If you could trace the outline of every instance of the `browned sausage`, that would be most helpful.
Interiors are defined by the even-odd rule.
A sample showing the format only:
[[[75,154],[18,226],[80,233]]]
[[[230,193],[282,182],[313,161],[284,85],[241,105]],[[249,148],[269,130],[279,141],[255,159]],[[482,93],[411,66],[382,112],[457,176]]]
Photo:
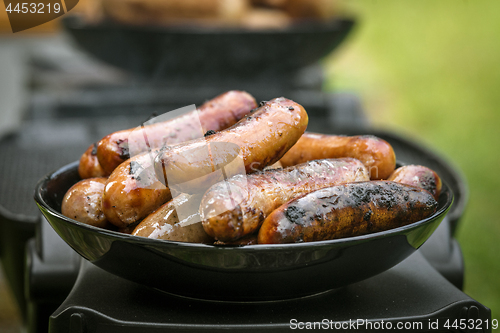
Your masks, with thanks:
[[[241,160],[241,169],[236,167],[236,171],[248,172],[261,169],[278,161],[287,149],[297,141],[307,126],[308,119],[305,110],[297,103],[284,99],[278,99],[266,103],[247,117],[228,129],[206,137],[175,146],[170,146],[158,155],[157,171],[164,182],[163,169],[174,168],[167,174],[175,176],[168,179],[168,185],[189,181],[196,194],[214,183],[222,173],[211,172],[226,165],[228,161],[236,157]],[[172,198],[171,189],[160,182],[154,173],[152,166],[152,159],[156,151],[135,156],[117,167],[110,176],[103,197],[103,209],[109,221],[119,227],[127,226],[145,217]],[[193,150],[198,149],[203,152],[209,152],[208,148],[213,148],[213,154],[193,154]],[[217,153],[219,148],[218,143],[234,150]],[[207,179],[198,178],[209,174]],[[232,169],[231,165],[225,169]]]
[[[257,106],[255,99],[248,93],[241,91],[229,91],[212,99],[201,105],[198,109],[168,121],[147,125],[139,130],[135,129],[131,129],[115,132],[105,137],[99,141],[97,149],[97,156],[100,164],[105,171],[109,174],[119,165],[130,157],[129,152],[129,138],[133,133],[139,135],[139,139],[143,140],[144,133],[146,133],[148,144],[150,148],[159,148],[166,144],[175,144],[196,138],[202,137],[205,132],[209,130],[219,131],[233,125]],[[140,150],[144,151],[148,148],[145,146]],[[199,124],[203,128],[200,132]]]
[[[440,192],[441,192],[442,184],[441,180],[437,173],[430,169],[424,166],[416,165],[407,165],[399,168],[394,171],[390,176],[388,180],[411,185],[423,188],[433,195],[436,200],[438,200]]]
[[[195,140],[173,147],[165,147],[156,158],[155,163],[156,174],[161,181],[170,184],[183,184],[186,191],[191,189],[198,192],[219,181],[229,174],[242,173],[250,173],[264,168],[277,162],[297,141],[304,132],[308,123],[308,115],[302,106],[288,99],[281,97],[264,103],[257,109],[234,126],[226,130],[218,132],[203,139]],[[213,172],[224,167],[223,172]],[[237,170],[239,166],[243,170]]]
[[[108,223],[102,209],[102,196],[107,178],[87,178],[73,185],[66,193],[62,201],[61,212],[64,216],[68,217],[80,222],[103,228],[108,226]]]
[[[283,2],[283,7],[287,14],[294,18],[303,18],[326,19],[331,17],[335,14],[337,1],[327,0],[288,0]]]
[[[208,190],[203,197],[200,206],[200,213],[205,231],[216,239],[224,242],[233,241],[256,231],[269,214],[283,204],[297,196],[321,188],[348,182],[369,180],[367,169],[360,161],[350,158],[342,159],[320,160],[312,161],[299,165],[283,169],[269,170],[248,175],[237,175],[223,182],[217,183]]]
[[[212,243],[214,239],[207,235],[203,228],[198,214],[200,198],[187,194],[181,194],[167,202],[140,222],[132,233],[132,235],[145,237],[155,239],[159,239],[184,242],[205,243]],[[178,210],[182,211],[185,216],[179,217]]]
[[[170,190],[157,180],[152,164],[153,166],[153,158],[149,153],[144,153],[133,157],[119,165],[112,173],[109,177],[103,195],[103,210],[107,218],[111,223],[120,228],[126,227],[138,221],[151,213],[172,198]]]
[[[101,167],[97,158],[97,145],[98,144],[94,143],[87,149],[81,157],[78,169],[78,173],[79,173],[81,179],[100,177],[108,176]]]
[[[395,170],[396,160],[394,150],[388,142],[374,136],[351,136],[329,135],[310,133],[305,133],[298,141],[284,156],[280,161],[284,167],[294,165],[316,159],[349,157],[356,158],[365,164],[369,171],[371,180],[382,179],[386,179]]]
[[[431,194],[421,188],[389,181],[372,181],[370,182],[350,183],[318,190],[295,199],[281,206],[266,218],[259,231],[258,240],[259,244],[308,242],[350,237],[392,229],[421,220],[433,214],[437,208],[437,203]]]
[[[246,0],[99,0],[103,12],[109,19],[126,25],[149,26],[168,25],[195,26],[201,24],[200,28],[207,25],[212,26],[224,26],[236,24],[242,16],[246,13],[248,5]]]

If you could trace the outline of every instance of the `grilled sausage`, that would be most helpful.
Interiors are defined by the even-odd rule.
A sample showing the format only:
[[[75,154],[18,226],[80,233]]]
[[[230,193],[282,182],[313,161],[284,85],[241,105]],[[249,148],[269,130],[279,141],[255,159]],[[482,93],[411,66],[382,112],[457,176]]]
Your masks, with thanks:
[[[78,171],[80,178],[84,179],[89,178],[101,177],[108,176],[102,168],[99,163],[97,156],[97,143],[93,143],[82,155],[79,164]]]
[[[205,231],[214,238],[224,242],[233,241],[256,231],[269,214],[283,204],[297,196],[325,187],[348,182],[365,181],[369,180],[368,172],[366,168],[360,161],[350,158],[342,159],[318,160],[282,169],[271,170],[247,175],[237,175],[223,182],[217,183],[208,190],[203,197],[200,206],[200,213]]]
[[[220,179],[216,177],[224,174],[211,171],[226,165],[228,161],[236,157],[241,158],[242,169],[236,167],[237,171],[248,172],[263,168],[278,161],[286,151],[296,142],[307,126],[307,114],[299,104],[285,99],[280,99],[266,103],[250,115],[229,128],[206,137],[166,148],[158,155],[156,168],[161,180],[166,180],[163,176],[164,169],[173,168],[169,175],[175,175],[167,180],[170,187],[176,180],[180,183],[188,181],[196,194]],[[103,208],[106,216],[110,222],[119,227],[124,227],[142,219],[172,198],[171,189],[159,181],[152,166],[152,158],[158,152],[154,150],[150,153],[140,154],[123,163],[113,171],[108,180],[103,197]],[[207,152],[208,148],[218,148],[218,143],[233,150],[224,151],[219,154],[207,155],[196,156],[192,151],[197,149]],[[203,179],[197,178],[208,174],[208,178]],[[208,146],[207,142],[213,144],[214,147]],[[187,186],[182,190],[188,190]]]
[[[197,25],[224,26],[237,23],[241,17],[246,13],[248,5],[246,0],[136,0],[100,0],[104,14],[112,20],[127,25],[147,26],[156,25],[179,25],[190,26]]]
[[[160,239],[184,242],[205,243],[212,243],[214,239],[207,235],[202,226],[199,217],[198,211],[200,199],[188,194],[181,194],[163,205],[140,222],[132,233],[132,235],[146,237],[154,239]],[[182,211],[188,217],[179,218],[178,211]]]
[[[143,140],[144,133],[147,134],[148,147],[144,146],[144,151],[149,148],[157,148],[161,147],[165,144],[175,144],[201,137],[208,130],[218,131],[233,125],[253,109],[257,107],[255,99],[248,93],[241,91],[229,91],[210,100],[202,105],[196,110],[167,121],[144,126],[140,131],[132,129],[115,132],[105,137],[99,141],[97,149],[97,158],[104,171],[109,175],[119,165],[129,158],[130,158],[128,140],[133,133],[139,136],[138,139]],[[201,133],[198,124],[201,124],[202,131]]]
[[[335,14],[336,10],[336,1],[326,0],[288,0],[283,2],[283,7],[287,14],[293,18],[306,18],[323,19],[327,19],[331,17]]]
[[[353,136],[327,135],[311,133],[305,133],[298,141],[284,156],[280,161],[284,167],[298,164],[315,159],[349,157],[356,158],[365,164],[369,171],[371,180],[382,179],[386,179],[395,170],[396,160],[394,151],[389,143],[374,136]]]
[[[424,166],[416,165],[408,165],[397,168],[391,175],[388,180],[411,185],[423,188],[433,195],[436,200],[438,200],[440,192],[441,192],[442,184],[441,180],[437,173],[430,169]]]
[[[126,227],[138,221],[151,213],[172,198],[170,190],[158,181],[154,172],[153,164],[154,152],[139,154],[120,164],[112,173],[109,177],[103,195],[103,211],[109,221],[116,226],[120,228]]]
[[[280,207],[267,217],[259,231],[258,240],[259,244],[306,242],[326,240],[355,236],[378,232],[398,227],[421,220],[433,214],[436,210],[438,204],[431,194],[421,188],[389,181],[373,181],[369,182],[351,183],[322,189],[307,194],[291,201]]]
[[[174,147],[164,147],[155,160],[155,167],[158,178],[165,184],[183,184],[185,191],[199,191],[225,178],[224,174],[249,173],[260,170],[277,162],[297,141],[304,132],[308,123],[307,113],[301,105],[282,97],[261,104],[259,108],[230,128],[198,140],[194,140]],[[223,168],[223,172],[213,172]]]
[[[107,220],[102,210],[102,196],[107,178],[101,177],[103,178],[90,178],[80,181],[72,186],[66,193],[63,198],[61,209],[61,213],[65,216],[86,224],[104,228],[108,226]]]

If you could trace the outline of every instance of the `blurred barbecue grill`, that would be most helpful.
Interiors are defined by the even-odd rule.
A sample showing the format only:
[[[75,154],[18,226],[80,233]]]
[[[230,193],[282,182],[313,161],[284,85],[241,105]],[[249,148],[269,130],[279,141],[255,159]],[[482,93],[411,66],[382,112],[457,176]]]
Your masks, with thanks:
[[[2,263],[20,309],[26,329],[31,332],[47,331],[49,317],[64,301],[72,287],[77,275],[98,281],[114,281],[114,277],[107,276],[84,263],[80,267],[80,260],[41,218],[32,198],[35,183],[43,175],[79,158],[88,145],[113,131],[137,126],[153,114],[159,114],[190,104],[200,105],[204,101],[228,89],[249,90],[258,100],[265,100],[281,95],[294,99],[305,106],[310,116],[309,130],[327,133],[350,134],[376,134],[392,144],[400,161],[427,165],[437,171],[455,193],[455,203],[446,220],[420,252],[427,260],[415,258],[401,268],[401,275],[413,264],[431,272],[435,269],[446,279],[432,277],[422,283],[428,286],[437,283],[454,295],[446,305],[433,300],[421,307],[433,312],[438,304],[450,310],[449,317],[458,316],[456,309],[463,307],[477,309],[480,318],[489,316],[488,309],[453,288],[461,288],[463,280],[463,264],[459,246],[452,236],[467,201],[467,187],[459,172],[429,149],[396,134],[377,130],[370,127],[356,95],[339,92],[326,93],[322,91],[323,73],[317,61],[309,61],[296,70],[281,66],[278,60],[261,73],[258,61],[251,67],[228,67],[227,75],[216,75],[225,69],[220,64],[203,73],[181,65],[179,74],[165,78],[173,69],[157,68],[158,60],[148,65],[121,61],[121,66],[130,69],[129,73],[110,67],[74,50],[66,38],[55,38],[37,48],[30,62],[31,84],[29,106],[24,121],[18,130],[2,138],[0,144],[3,159],[0,168],[2,183],[0,194],[1,231],[0,240]],[[114,39],[130,44],[130,38],[145,45],[157,45],[162,43],[143,37],[144,30],[134,33],[130,29],[117,26],[94,27],[88,30],[73,18],[68,18],[64,23],[80,46],[102,59],[112,61],[123,49],[96,40],[101,38]],[[328,48],[323,47],[321,56],[338,45],[352,27],[352,20],[343,20],[336,26],[343,29]],[[52,319],[54,331],[74,321],[79,326],[78,311],[69,319],[60,313]],[[89,305],[79,296],[64,303],[69,314],[74,312],[73,304]],[[406,314],[409,318],[427,313],[409,305]],[[101,317],[107,315],[105,311],[88,320],[98,326]],[[296,50],[286,44],[276,49],[286,53]],[[360,290],[373,287],[370,281],[353,287]],[[93,280],[82,280],[77,287],[86,289]],[[260,46],[258,36],[253,36],[252,50]],[[121,281],[126,289],[134,291],[137,286]],[[157,32],[150,37],[164,40],[165,36]],[[129,311],[134,309],[133,304],[119,304]],[[418,294],[418,288],[411,286],[409,294]],[[237,43],[241,36],[232,36],[231,43]],[[237,59],[244,58],[239,45]],[[200,42],[191,42],[187,46],[199,46]],[[145,75],[142,79],[130,73]],[[397,277],[399,270],[390,273]],[[153,72],[159,74],[151,78]]]

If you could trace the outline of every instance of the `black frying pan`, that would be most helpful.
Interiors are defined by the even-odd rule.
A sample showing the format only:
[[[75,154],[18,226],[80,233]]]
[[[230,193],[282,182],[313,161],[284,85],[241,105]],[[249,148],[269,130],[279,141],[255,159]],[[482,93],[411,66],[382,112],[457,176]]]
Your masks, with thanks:
[[[315,63],[336,48],[352,29],[355,21],[345,18],[336,18],[326,22],[308,22],[294,25],[285,29],[250,30],[241,28],[204,28],[195,26],[155,27],[131,26],[106,21],[96,24],[88,24],[76,16],[67,16],[62,21],[63,27],[83,50],[105,62],[139,76],[160,78],[173,80],[181,76],[184,81],[205,79],[238,78],[254,79],[263,78],[272,79],[273,75],[287,76],[296,70]]]
[[[35,198],[39,208],[58,234],[74,249],[85,258],[101,268],[118,276],[167,292],[197,298],[244,301],[285,299],[313,294],[336,288],[368,278],[387,270],[406,258],[423,244],[438,226],[448,211],[453,201],[453,194],[444,182],[437,212],[430,217],[415,223],[387,231],[356,237],[327,241],[281,245],[255,245],[239,247],[220,247],[209,245],[149,239],[97,228],[73,220],[60,214],[61,201],[66,191],[79,180],[77,169],[79,162],[74,162],[43,178],[36,187]]]

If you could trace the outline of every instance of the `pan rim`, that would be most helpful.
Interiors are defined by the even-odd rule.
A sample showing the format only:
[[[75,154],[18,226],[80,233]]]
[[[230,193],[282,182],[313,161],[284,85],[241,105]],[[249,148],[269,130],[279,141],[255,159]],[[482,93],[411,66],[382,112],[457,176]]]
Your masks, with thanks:
[[[115,22],[108,19],[95,23],[86,23],[80,15],[73,14],[65,16],[61,20],[63,25],[66,29],[78,31],[106,29],[120,31],[144,33],[168,33],[185,34],[212,35],[216,34],[221,35],[261,35],[276,34],[283,35],[288,34],[307,33],[330,32],[335,30],[352,28],[356,20],[354,16],[338,16],[327,19],[315,20],[303,20],[295,22],[286,27],[280,28],[271,28],[253,29],[235,26],[211,26],[191,24],[153,25],[132,25]]]

